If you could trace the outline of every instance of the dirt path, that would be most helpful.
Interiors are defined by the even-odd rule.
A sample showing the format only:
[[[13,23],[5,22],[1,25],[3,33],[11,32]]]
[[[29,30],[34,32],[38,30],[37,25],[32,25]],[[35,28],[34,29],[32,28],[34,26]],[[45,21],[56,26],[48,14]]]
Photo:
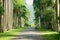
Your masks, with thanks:
[[[44,40],[44,38],[39,34],[41,33],[37,31],[33,28],[28,28],[26,29],[14,38],[12,39],[15,40]]]

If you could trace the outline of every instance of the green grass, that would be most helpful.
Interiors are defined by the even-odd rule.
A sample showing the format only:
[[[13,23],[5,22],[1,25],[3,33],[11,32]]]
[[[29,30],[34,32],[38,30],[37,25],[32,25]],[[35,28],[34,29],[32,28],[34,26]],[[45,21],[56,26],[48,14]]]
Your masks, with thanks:
[[[17,28],[19,29],[15,29],[7,31],[3,33],[0,33],[0,40],[10,40],[18,34],[23,30],[26,28]]]
[[[42,28],[37,29],[40,31],[42,36],[47,40],[60,40],[60,34],[57,32],[50,30]]]

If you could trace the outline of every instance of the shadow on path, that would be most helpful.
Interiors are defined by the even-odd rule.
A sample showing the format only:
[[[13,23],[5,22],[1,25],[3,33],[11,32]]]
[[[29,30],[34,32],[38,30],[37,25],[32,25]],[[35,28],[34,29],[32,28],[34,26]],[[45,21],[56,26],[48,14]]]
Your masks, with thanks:
[[[41,33],[37,31],[33,28],[28,28],[26,29],[22,32],[12,39],[13,40],[44,40],[44,38],[39,34]]]

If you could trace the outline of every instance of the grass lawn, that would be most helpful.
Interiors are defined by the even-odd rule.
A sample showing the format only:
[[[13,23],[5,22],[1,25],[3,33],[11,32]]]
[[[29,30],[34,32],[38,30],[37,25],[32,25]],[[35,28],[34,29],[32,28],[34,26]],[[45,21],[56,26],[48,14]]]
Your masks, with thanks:
[[[22,31],[24,28],[18,28],[20,29],[15,29],[7,31],[8,32],[0,33],[0,40],[10,40]]]
[[[46,29],[42,28],[39,28],[39,32],[40,31],[42,36],[47,40],[60,40],[60,34],[57,32]]]

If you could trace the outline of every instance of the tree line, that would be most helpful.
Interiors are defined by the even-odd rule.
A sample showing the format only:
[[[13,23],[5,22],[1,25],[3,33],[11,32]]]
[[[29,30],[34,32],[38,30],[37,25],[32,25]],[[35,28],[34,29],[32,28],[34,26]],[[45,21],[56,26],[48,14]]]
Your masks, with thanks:
[[[55,30],[56,31],[60,31],[59,27],[60,29],[59,24],[60,26],[60,19],[59,8],[59,4],[60,0],[34,0],[34,4],[35,14],[35,20],[34,18],[36,26],[36,28],[39,24],[39,27],[43,27],[49,29]]]
[[[25,0],[18,0],[20,1],[16,0],[0,0],[0,32],[2,32],[7,31],[12,29],[19,28],[30,25],[28,23],[28,19],[29,11],[26,7],[25,5],[26,5],[24,1]]]

